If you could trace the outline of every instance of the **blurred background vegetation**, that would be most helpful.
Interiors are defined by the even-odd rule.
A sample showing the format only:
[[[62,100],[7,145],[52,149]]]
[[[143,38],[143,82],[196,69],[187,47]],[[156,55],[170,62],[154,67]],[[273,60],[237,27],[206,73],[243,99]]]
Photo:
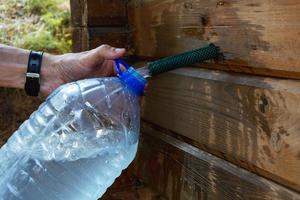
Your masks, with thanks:
[[[53,53],[63,53],[71,51],[71,41],[70,18],[70,4],[69,0],[0,0],[0,43],[2,43],[28,49],[41,50]]]
[[[70,17],[70,4],[69,0],[0,0],[0,43],[28,49],[44,51],[56,54],[59,54],[71,51],[71,40]],[[28,97],[22,90],[7,88],[0,88],[0,146],[4,144],[9,137],[30,115],[45,99],[42,97]]]

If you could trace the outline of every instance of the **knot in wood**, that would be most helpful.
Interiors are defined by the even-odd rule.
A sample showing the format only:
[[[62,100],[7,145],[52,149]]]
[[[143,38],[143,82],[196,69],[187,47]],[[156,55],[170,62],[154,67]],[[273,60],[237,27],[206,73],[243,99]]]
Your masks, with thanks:
[[[262,113],[266,113],[268,111],[269,105],[268,101],[265,95],[262,95],[259,100],[259,108]]]
[[[224,1],[219,1],[218,3],[217,1],[216,7],[223,6],[227,3]]]

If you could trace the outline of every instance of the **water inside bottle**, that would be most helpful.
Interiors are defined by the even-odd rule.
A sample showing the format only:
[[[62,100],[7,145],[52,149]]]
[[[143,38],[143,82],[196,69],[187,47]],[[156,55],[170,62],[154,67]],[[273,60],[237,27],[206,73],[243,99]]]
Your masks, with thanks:
[[[0,200],[95,200],[99,198],[120,174],[122,170],[128,166],[135,156],[138,144],[139,114],[137,105],[138,99],[134,99],[128,91],[115,79],[108,79],[100,80],[94,79],[80,82],[81,89],[79,93],[78,84],[72,84],[64,87],[64,92],[57,92],[35,112],[31,115],[30,119],[23,123],[18,130],[1,149],[0,160]]]
[[[119,168],[127,167],[134,157],[137,150],[137,142],[125,148],[117,148],[114,152],[106,153],[94,157],[82,158],[75,160],[43,160],[26,156],[20,159],[17,164],[22,170],[16,173],[10,172],[15,176],[6,176],[11,180],[7,186],[10,192],[1,196],[6,200],[11,199],[49,200],[52,199],[63,200],[67,199],[78,200],[94,200],[101,196],[105,193],[107,187],[111,185],[114,180],[110,178],[120,176],[120,172]]]
[[[119,143],[113,148],[107,146],[102,142],[104,146],[95,146],[89,141],[89,145],[81,138],[63,135],[53,135],[40,145],[42,149],[46,144],[48,151],[42,150],[30,153],[26,152],[20,154],[18,159],[5,175],[0,182],[7,182],[8,191],[5,195],[0,193],[4,200],[12,199],[45,200],[55,197],[58,200],[72,199],[73,200],[94,200],[101,196],[112,183],[115,180],[110,177],[118,177],[120,174],[120,168],[126,168],[134,158],[137,150],[137,141],[135,141],[129,136],[133,136],[137,133],[126,133],[128,143]],[[125,136],[124,132],[112,132],[112,130],[104,131],[97,130],[102,133],[95,137],[102,137],[114,135]],[[82,133],[81,134],[89,135],[92,133]],[[56,152],[49,152],[55,148]],[[62,139],[64,143],[59,144]],[[82,142],[77,141],[82,139]],[[60,144],[65,144],[65,147]],[[50,145],[54,147],[51,149]],[[19,169],[23,170],[17,171]]]

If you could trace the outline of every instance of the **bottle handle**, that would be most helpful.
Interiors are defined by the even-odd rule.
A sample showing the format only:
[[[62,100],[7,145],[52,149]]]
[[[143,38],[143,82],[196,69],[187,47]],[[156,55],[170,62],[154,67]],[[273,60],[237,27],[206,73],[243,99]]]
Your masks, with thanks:
[[[128,69],[131,67],[129,66],[128,65],[123,59],[119,58],[114,60],[116,69],[117,69],[117,72],[118,76],[121,76],[123,73],[121,69],[120,65],[122,65],[127,69]]]
[[[141,75],[132,67],[129,66],[125,61],[120,58],[114,60],[115,66],[117,71],[117,75],[118,77],[121,81],[124,84],[136,94],[140,96],[144,94],[144,89],[147,82],[147,80]],[[121,69],[121,65],[123,65],[126,69],[127,70],[123,72]]]

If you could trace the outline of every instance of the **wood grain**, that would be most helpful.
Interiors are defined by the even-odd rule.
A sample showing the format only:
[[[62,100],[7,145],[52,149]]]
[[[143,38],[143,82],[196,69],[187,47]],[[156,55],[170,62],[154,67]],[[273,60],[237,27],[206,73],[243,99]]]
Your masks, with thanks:
[[[113,26],[125,26],[127,23],[127,9],[126,5],[127,5],[126,1],[122,0],[71,0],[71,19],[73,27],[99,27],[104,26],[108,27]]]
[[[125,26],[127,23],[127,2],[123,0],[86,0],[87,2],[87,22],[88,26]]]
[[[139,180],[133,185],[128,185],[124,187],[112,188],[107,191],[99,200],[167,200],[163,196],[156,191],[155,191],[146,184],[140,180]],[[124,177],[124,175],[121,176]]]
[[[89,44],[89,36],[88,29],[86,28],[81,27],[77,27],[72,29],[72,52],[79,52],[88,50],[90,45]]]
[[[191,144],[219,156],[247,169],[294,189],[300,191],[300,123],[300,109],[299,105],[300,99],[300,81],[248,76],[237,74],[229,74],[224,72],[190,68],[185,68],[153,78],[148,87],[143,108],[143,119],[173,132],[191,140]]]
[[[70,0],[71,18],[71,23],[73,27],[85,27],[87,24],[87,4],[86,0]]]
[[[161,57],[204,46],[211,42],[219,45],[225,56],[225,61],[220,61],[213,64],[199,65],[203,67],[264,75],[295,78],[300,79],[300,11],[300,1],[294,0],[279,0],[273,1],[249,0],[228,0],[224,1],[214,0],[130,0],[128,6],[128,11],[129,23],[132,31],[133,45],[136,55],[145,58],[151,59]]]
[[[163,197],[172,200],[186,200],[197,199],[201,200],[214,199],[220,199],[224,200],[229,199],[237,199],[277,200],[300,199],[300,195],[274,183],[240,168],[188,144],[153,128],[148,124],[144,122],[142,132],[143,132],[136,164],[136,171],[139,176]]]
[[[108,44],[112,46],[117,47],[129,48],[129,41],[128,43],[129,37],[128,31],[126,28],[120,27],[115,27],[113,28],[89,28],[89,44],[90,44],[89,48],[95,48],[102,44]]]
[[[77,52],[84,51],[95,48],[103,44],[108,44],[115,47],[121,47],[129,49],[130,48],[128,44],[129,37],[128,36],[128,30],[125,28],[120,27],[106,28],[108,27],[102,28],[90,28],[81,27],[77,28],[73,28],[72,38],[73,42],[73,52]]]

